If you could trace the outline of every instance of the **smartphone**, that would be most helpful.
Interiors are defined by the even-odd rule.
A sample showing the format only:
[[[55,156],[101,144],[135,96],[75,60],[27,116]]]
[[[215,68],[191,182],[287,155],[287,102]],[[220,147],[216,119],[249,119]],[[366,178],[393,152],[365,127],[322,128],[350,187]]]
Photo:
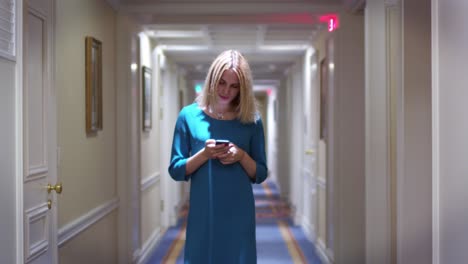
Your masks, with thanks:
[[[215,140],[216,144],[216,145],[220,145],[221,144],[227,146],[229,144],[229,140],[217,139],[219,140]]]

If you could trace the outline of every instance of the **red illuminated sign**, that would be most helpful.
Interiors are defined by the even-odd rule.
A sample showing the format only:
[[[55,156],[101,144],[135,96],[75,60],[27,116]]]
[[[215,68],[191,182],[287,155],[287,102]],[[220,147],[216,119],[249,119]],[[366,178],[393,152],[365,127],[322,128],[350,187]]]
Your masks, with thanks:
[[[335,14],[326,14],[328,15],[323,15],[319,17],[319,21],[323,23],[327,23],[327,27],[329,32],[331,32],[335,30],[339,27],[339,23],[338,16]]]

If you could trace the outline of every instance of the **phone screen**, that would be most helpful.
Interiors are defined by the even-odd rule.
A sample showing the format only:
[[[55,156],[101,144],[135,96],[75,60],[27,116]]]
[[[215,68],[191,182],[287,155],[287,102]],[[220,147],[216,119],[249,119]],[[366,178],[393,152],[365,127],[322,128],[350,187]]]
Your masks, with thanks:
[[[229,144],[229,140],[216,140],[216,145],[221,145],[219,144],[228,145]]]

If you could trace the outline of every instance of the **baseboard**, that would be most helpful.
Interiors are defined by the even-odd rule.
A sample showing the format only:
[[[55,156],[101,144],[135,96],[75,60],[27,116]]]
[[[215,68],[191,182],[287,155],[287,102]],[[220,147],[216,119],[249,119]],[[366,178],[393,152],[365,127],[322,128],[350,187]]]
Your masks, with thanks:
[[[316,240],[315,245],[318,254],[323,263],[324,264],[332,264],[333,262],[333,260],[329,258],[328,251],[326,248],[325,244],[320,238]]]
[[[303,216],[302,221],[302,222],[301,226],[306,236],[309,241],[315,241],[316,237],[315,230],[314,226],[312,225],[307,217]]]
[[[162,237],[161,230],[161,228],[156,228],[158,229],[154,230],[150,237],[149,237],[141,248],[134,256],[134,263],[138,264],[142,264],[147,262],[151,256],[156,247],[160,241]]]
[[[303,215],[298,212],[296,211],[298,210],[292,210],[292,218],[294,222],[294,226],[295,225],[301,226],[302,224],[303,219]]]

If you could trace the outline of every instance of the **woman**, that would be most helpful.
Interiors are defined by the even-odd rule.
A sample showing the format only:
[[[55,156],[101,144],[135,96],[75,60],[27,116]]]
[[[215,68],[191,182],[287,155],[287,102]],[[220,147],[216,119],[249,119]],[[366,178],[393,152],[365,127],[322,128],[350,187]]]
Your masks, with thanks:
[[[251,72],[247,61],[238,51],[228,50],[220,54],[213,62],[208,72],[203,90],[194,104],[185,107],[181,110],[175,127],[169,171],[172,178],[177,181],[191,181],[190,194],[190,206],[188,218],[185,249],[185,263],[196,264],[256,263],[255,212],[254,198],[251,183],[262,183],[267,176],[263,126],[257,110],[255,98],[253,93]],[[216,144],[219,138],[229,143]]]

